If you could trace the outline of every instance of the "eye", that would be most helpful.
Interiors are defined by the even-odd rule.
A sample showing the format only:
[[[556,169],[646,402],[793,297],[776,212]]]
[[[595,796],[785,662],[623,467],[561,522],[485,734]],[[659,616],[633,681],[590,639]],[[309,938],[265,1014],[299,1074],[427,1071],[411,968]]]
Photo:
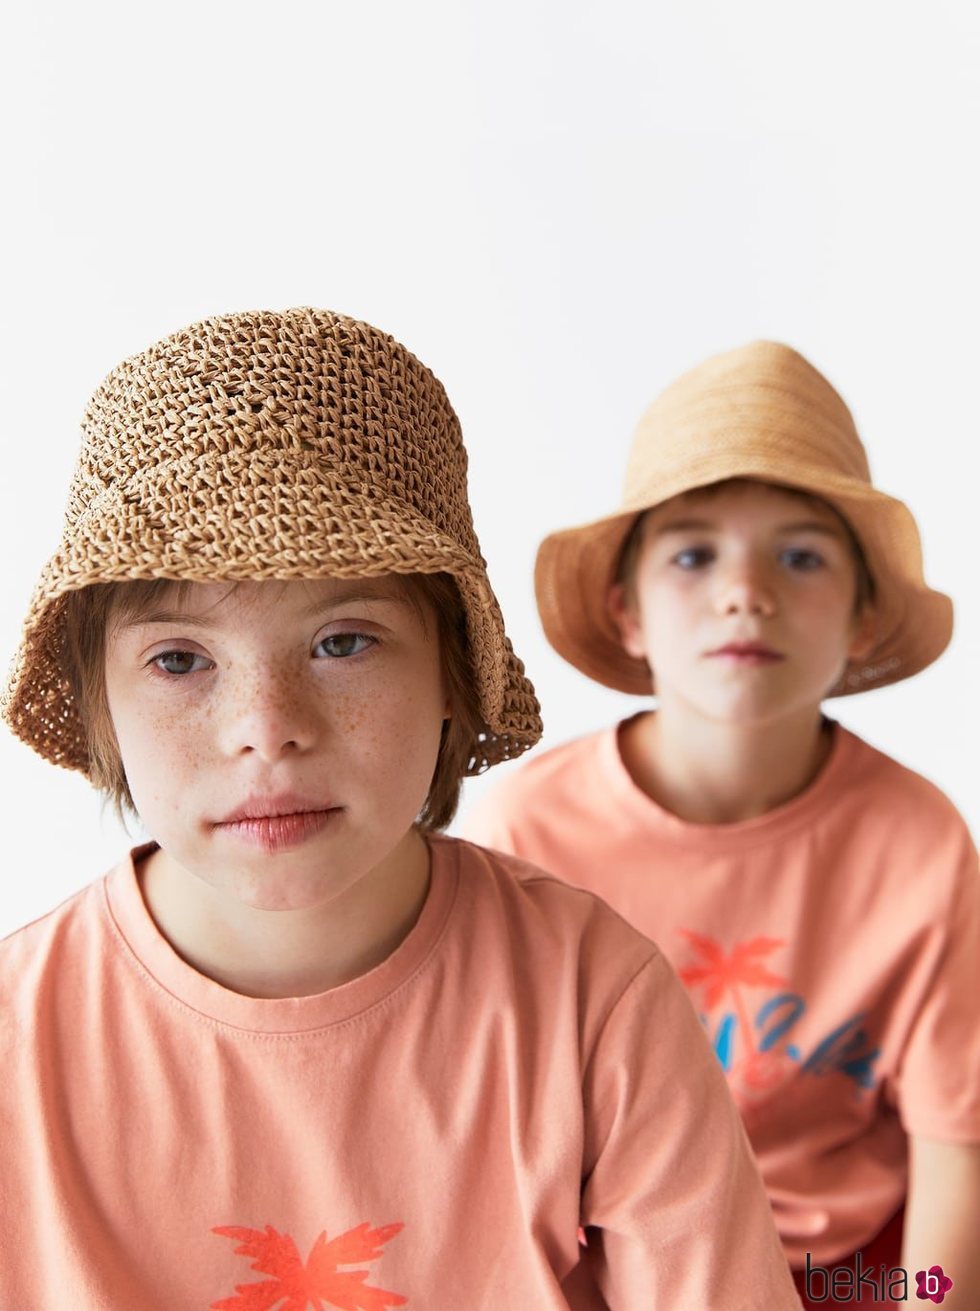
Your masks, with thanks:
[[[811,571],[821,568],[824,563],[823,557],[815,551],[802,548],[789,548],[781,552],[780,561],[794,571]]]
[[[352,632],[334,634],[319,640],[314,649],[314,653],[322,650],[326,655],[332,658],[345,658],[357,655],[375,643],[376,639],[366,635]]]
[[[713,548],[705,546],[695,546],[686,548],[676,553],[672,558],[671,562],[680,568],[688,571],[700,569],[714,561],[715,555]]]
[[[206,658],[196,653],[188,651],[173,650],[160,653],[152,658],[151,664],[163,673],[173,676],[181,676],[196,672],[206,667],[211,663]]]

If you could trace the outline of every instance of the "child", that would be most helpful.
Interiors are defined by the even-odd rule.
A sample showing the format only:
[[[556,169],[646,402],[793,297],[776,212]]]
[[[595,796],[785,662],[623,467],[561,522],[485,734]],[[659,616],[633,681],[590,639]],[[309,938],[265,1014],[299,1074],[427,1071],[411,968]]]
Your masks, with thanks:
[[[951,633],[951,602],[924,585],[916,526],[904,506],[872,488],[862,445],[842,399],[809,363],[784,345],[760,342],[709,360],[670,386],[643,418],[632,450],[622,510],[597,522],[549,536],[540,547],[535,584],[545,632],[558,652],[593,679],[626,692],[657,695],[657,709],[540,756],[502,782],[467,819],[466,836],[520,856],[604,898],[667,952],[699,1007],[753,1143],[789,1259],[816,1302],[872,1290],[820,1272],[861,1249],[863,1267],[874,1266],[881,1306],[900,1296],[900,1277],[881,1285],[881,1266],[898,1267],[903,1200],[910,1298],[916,1272],[939,1261],[953,1275],[956,1306],[980,1306],[980,1029],[976,1021],[980,920],[976,855],[960,816],[934,787],[821,715],[821,700],[908,678],[940,655]]]
[[[2,1307],[51,1308],[381,1311],[406,1304],[431,1311],[798,1307],[737,1115],[686,997],[655,948],[596,899],[520,863],[438,835],[455,810],[461,777],[523,752],[540,736],[537,701],[507,640],[471,523],[459,424],[439,383],[407,350],[366,323],[303,308],[212,319],[176,334],[115,369],[92,398],[60,547],[40,580],[3,708],[13,730],[50,760],[80,770],[141,819],[151,837],[107,876],[0,947]]]

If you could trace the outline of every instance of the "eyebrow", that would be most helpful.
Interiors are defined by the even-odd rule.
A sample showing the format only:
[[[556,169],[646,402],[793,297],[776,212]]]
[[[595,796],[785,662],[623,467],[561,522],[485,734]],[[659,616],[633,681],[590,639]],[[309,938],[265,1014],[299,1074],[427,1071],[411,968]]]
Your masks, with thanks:
[[[355,587],[338,595],[317,599],[297,612],[300,619],[308,619],[349,605],[370,602],[390,603],[412,607],[412,602],[407,593],[399,589],[369,590],[362,587]],[[220,626],[220,620],[213,619],[207,614],[197,615],[180,610],[166,609],[156,609],[142,613],[138,613],[122,620],[117,626],[120,631],[159,624],[176,625],[189,628],[212,629]]]
[[[808,532],[841,539],[844,535],[843,527],[835,524],[814,520],[805,520],[779,526],[778,531],[784,533],[797,533]]]
[[[695,532],[718,532],[724,529],[715,521],[703,519],[690,518],[672,521],[654,528],[654,535],[661,536],[672,533]],[[796,522],[777,525],[776,532],[786,534],[807,532],[819,534],[833,538],[840,538],[843,532],[834,525],[817,520],[802,520]]]
[[[324,612],[350,604],[358,604],[366,602],[385,602],[412,607],[412,602],[407,592],[399,588],[368,589],[361,587],[355,587],[341,595],[312,602],[300,612],[303,618],[313,617]]]
[[[716,530],[717,525],[708,520],[690,518],[690,519],[675,520],[655,527],[654,532],[656,536],[660,536],[675,532],[706,531]]]

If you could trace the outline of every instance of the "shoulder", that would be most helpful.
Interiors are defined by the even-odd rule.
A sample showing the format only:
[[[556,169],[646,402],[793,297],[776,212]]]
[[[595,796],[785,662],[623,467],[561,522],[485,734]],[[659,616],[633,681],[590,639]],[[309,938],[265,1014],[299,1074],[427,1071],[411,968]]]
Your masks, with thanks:
[[[937,840],[970,841],[967,825],[950,799],[927,778],[871,745],[852,732],[840,727],[848,763],[841,776],[842,790],[852,795],[854,804],[860,807],[864,823],[883,823],[904,838],[918,835],[918,840],[930,842]]]
[[[87,957],[102,950],[96,943],[103,931],[102,890],[104,880],[98,879],[43,916],[15,931],[0,942],[0,1003],[7,1020],[19,1018],[21,1022],[37,1012],[46,997],[64,994],[67,984],[84,968]]]
[[[504,938],[508,951],[520,955],[530,952],[539,966],[550,959],[559,973],[573,957],[592,971],[616,961],[616,972],[635,973],[661,955],[655,945],[595,894],[559,880],[528,861],[456,838],[440,837],[435,840],[446,845],[458,860],[461,892],[475,921]]]
[[[887,894],[894,918],[910,924],[949,924],[963,914],[980,911],[980,885],[976,850],[967,824],[948,797],[928,779],[848,732],[842,743],[847,756],[838,775],[834,799],[827,812],[828,832],[835,831],[848,855],[841,867],[859,867],[863,876]]]
[[[93,899],[97,901],[100,888],[104,880],[100,878],[82,888],[60,904],[36,919],[15,930],[0,940],[0,968],[11,961],[28,959],[46,951],[69,935],[80,919],[84,919],[91,911]]]
[[[487,1005],[510,1007],[525,1033],[553,1033],[559,1017],[576,1031],[576,1044],[582,1053],[592,1052],[603,1034],[637,1025],[649,1037],[654,1030],[669,1045],[666,1035],[674,1032],[677,1008],[694,1013],[672,968],[657,947],[596,895],[555,878],[521,858],[486,849],[461,839],[441,838],[458,861],[459,889],[453,951],[460,973],[480,978]]]

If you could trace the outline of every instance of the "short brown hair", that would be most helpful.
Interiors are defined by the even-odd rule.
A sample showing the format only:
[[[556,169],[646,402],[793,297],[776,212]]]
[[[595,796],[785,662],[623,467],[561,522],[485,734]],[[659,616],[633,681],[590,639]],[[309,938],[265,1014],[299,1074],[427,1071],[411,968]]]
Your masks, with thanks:
[[[680,493],[672,499],[679,500],[695,494],[710,494],[729,487],[754,483],[770,487],[831,511],[843,526],[854,559],[856,570],[856,587],[854,609],[856,614],[873,601],[875,594],[874,582],[859,540],[845,517],[829,502],[804,490],[756,479],[742,478],[731,478]],[[626,601],[635,606],[635,575],[642,541],[643,523],[649,511],[642,511],[633,522],[618,556],[613,582],[623,585]]]
[[[137,813],[125,774],[108,705],[105,676],[106,639],[111,624],[147,610],[163,589],[175,587],[174,580],[158,579],[95,584],[68,593],[64,599],[63,622],[68,676],[86,732],[90,780],[114,805],[119,816]],[[441,665],[453,714],[444,722],[438,757],[427,797],[416,823],[427,832],[446,828],[456,812],[463,778],[473,766],[474,747],[484,727],[470,655],[465,608],[453,577],[447,573],[398,575],[423,624],[427,623],[427,608],[436,616]]]

